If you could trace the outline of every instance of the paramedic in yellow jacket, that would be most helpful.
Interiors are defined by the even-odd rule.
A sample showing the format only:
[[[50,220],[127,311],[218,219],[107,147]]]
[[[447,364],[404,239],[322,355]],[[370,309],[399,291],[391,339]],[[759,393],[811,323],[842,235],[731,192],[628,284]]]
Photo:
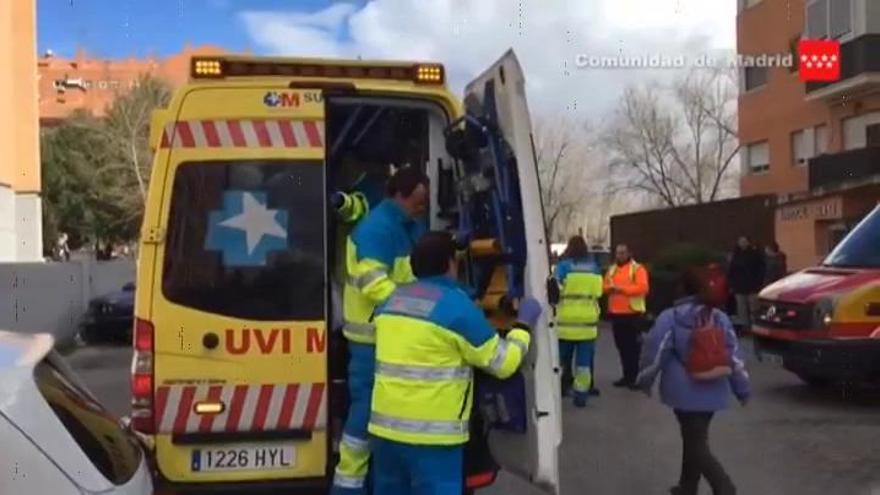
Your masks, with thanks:
[[[469,421],[473,400],[473,366],[501,378],[509,377],[518,369],[528,351],[531,327],[535,325],[542,311],[539,303],[533,299],[522,300],[517,322],[505,337],[501,337],[486,319],[482,311],[459,286],[456,280],[455,242],[448,233],[431,231],[419,241],[412,254],[412,268],[419,281],[398,288],[387,302],[376,311],[376,378],[368,431],[374,436],[372,471],[376,494],[389,495],[428,494],[463,494],[463,447],[469,438]]]
[[[603,293],[603,279],[600,268],[595,259],[591,258],[585,240],[580,236],[574,236],[570,240],[556,268],[555,276],[561,288],[560,301],[557,308],[556,325],[558,331],[560,358],[563,368],[563,380],[573,375],[574,404],[578,407],[584,407],[590,394],[593,383],[593,364],[600,312],[599,300]],[[563,395],[567,395],[567,383],[563,382]]]
[[[367,429],[375,363],[375,329],[371,320],[375,307],[386,300],[399,284],[414,281],[409,259],[410,252],[425,229],[423,220],[429,200],[428,178],[420,169],[409,167],[400,170],[389,179],[385,198],[358,223],[348,240],[346,248],[346,265],[347,277],[343,294],[343,332],[348,342],[350,356],[348,370],[349,409],[340,446],[340,459],[335,472],[331,493],[335,495],[349,494],[358,495],[366,493],[365,484],[369,464],[370,452]]]

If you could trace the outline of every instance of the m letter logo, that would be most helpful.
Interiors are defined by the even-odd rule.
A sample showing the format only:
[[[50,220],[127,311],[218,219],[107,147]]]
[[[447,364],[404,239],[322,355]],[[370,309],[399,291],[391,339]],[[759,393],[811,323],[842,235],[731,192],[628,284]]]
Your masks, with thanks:
[[[833,40],[801,40],[798,46],[800,79],[806,82],[813,81],[832,82],[840,79],[840,42]]]

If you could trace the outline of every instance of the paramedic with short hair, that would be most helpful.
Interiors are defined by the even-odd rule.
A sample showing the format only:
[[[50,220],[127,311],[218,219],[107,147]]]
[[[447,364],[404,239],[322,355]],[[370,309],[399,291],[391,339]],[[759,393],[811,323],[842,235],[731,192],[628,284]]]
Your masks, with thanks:
[[[346,243],[346,280],[343,295],[343,332],[348,341],[350,356],[348,366],[349,409],[340,446],[340,459],[335,472],[331,493],[335,495],[350,494],[364,494],[370,456],[367,428],[375,365],[375,328],[371,320],[376,306],[384,302],[399,284],[410,282],[414,280],[409,258],[410,252],[425,229],[421,218],[426,214],[429,198],[429,182],[427,177],[418,167],[403,168],[389,179],[385,199],[367,214],[357,225]]]
[[[450,234],[443,232],[429,232],[419,241],[412,252],[412,268],[419,281],[399,287],[376,313],[376,385],[373,392],[369,431],[374,437],[373,481],[376,493],[384,495],[433,494],[463,494],[463,447],[469,440],[469,422],[473,400],[473,366],[500,378],[507,378],[515,373],[526,356],[530,342],[530,331],[542,313],[541,305],[533,298],[524,299],[520,306],[517,322],[503,339],[487,320],[482,311],[460,287],[456,281],[457,267],[455,242]]]

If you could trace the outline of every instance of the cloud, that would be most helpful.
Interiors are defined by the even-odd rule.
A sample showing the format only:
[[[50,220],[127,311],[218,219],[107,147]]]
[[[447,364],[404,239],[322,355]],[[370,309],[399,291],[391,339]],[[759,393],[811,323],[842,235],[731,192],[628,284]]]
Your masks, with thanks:
[[[241,18],[251,38],[266,52],[283,55],[433,60],[445,63],[453,89],[458,90],[512,46],[525,69],[530,105],[539,113],[565,112],[577,117],[597,118],[611,108],[626,85],[655,79],[668,80],[677,73],[669,69],[650,70],[581,68],[574,66],[578,55],[615,56],[648,56],[656,54],[695,56],[713,49],[733,49],[735,42],[735,2],[728,0],[525,0],[513,2],[509,0],[373,0],[361,6],[343,2],[315,12],[287,11],[242,12]]]

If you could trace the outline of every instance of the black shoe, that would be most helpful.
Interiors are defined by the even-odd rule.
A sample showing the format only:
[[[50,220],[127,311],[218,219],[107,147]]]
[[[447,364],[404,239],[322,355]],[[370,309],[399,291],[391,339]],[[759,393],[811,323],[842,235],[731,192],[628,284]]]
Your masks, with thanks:
[[[632,386],[633,382],[624,378],[622,378],[612,383],[614,387],[623,388],[628,388]]]
[[[595,388],[593,388],[589,391],[589,395],[597,397],[601,395],[600,392],[600,390]]]
[[[575,395],[574,399],[573,400],[575,407],[580,408],[585,408],[587,404],[587,398],[581,395]]]

